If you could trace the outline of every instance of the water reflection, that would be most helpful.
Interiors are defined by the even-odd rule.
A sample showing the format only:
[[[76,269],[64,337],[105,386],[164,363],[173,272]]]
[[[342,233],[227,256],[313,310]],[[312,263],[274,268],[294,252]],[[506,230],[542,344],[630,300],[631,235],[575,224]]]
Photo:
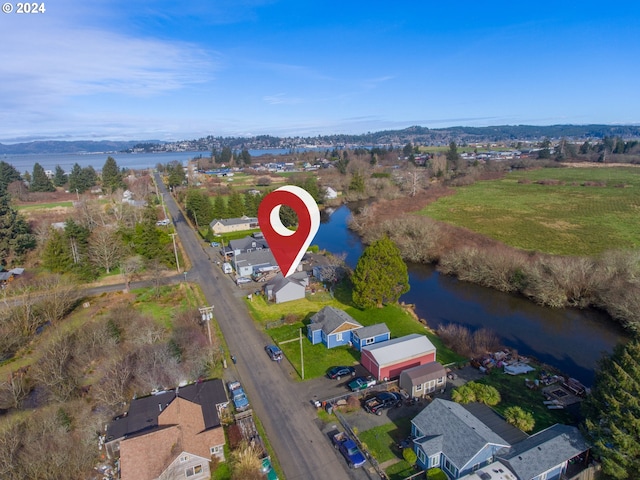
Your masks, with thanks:
[[[485,327],[497,333],[505,345],[517,349],[520,354],[534,356],[540,360],[561,370],[588,385],[592,383],[597,362],[604,353],[610,353],[615,345],[627,339],[626,334],[604,314],[591,310],[563,309],[550,309],[539,306],[517,295],[512,295],[460,281],[456,278],[439,274],[431,265],[409,264],[410,291],[402,297],[401,301],[416,305],[416,313],[434,328],[441,324],[455,323],[474,329]],[[321,224],[314,243],[336,254],[345,253],[348,266],[355,267],[363,248],[358,236],[349,231],[346,226],[350,211],[345,205],[337,209]]]

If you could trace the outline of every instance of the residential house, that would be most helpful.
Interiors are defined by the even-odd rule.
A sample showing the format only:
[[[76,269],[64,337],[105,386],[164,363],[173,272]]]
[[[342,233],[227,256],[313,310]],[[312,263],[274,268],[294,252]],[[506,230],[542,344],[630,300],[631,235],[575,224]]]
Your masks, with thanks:
[[[439,467],[452,479],[456,479],[493,462],[497,453],[510,447],[509,443],[479,420],[461,405],[453,402],[436,398],[412,420],[412,434],[414,438],[414,449],[418,458],[417,462],[420,467],[425,469]]]
[[[221,219],[215,219],[209,224],[214,234],[220,234],[238,231],[241,231],[259,228],[258,219],[254,217],[243,216],[239,218]]]
[[[425,335],[417,334],[411,334],[402,337],[371,345],[362,347],[361,364],[378,380],[391,379],[399,376],[403,370],[436,361],[436,348]]]
[[[352,331],[352,345],[359,351],[361,351],[363,347],[379,343],[384,342],[390,339],[390,331],[384,323],[370,325]]]
[[[362,325],[345,312],[334,307],[330,306],[326,306],[311,317],[310,322],[307,328],[307,336],[312,344],[322,343],[331,348],[342,345],[347,345],[351,343],[352,335],[352,331],[363,327]]]
[[[224,255],[237,255],[243,253],[248,253],[254,251],[269,249],[267,242],[264,238],[256,238],[253,236],[247,236],[241,239],[230,240],[228,244],[224,249]]]
[[[223,382],[215,379],[178,388],[174,391],[164,391],[150,396],[132,400],[128,412],[108,425],[105,446],[109,458],[119,457],[121,480],[146,480],[180,478],[188,478],[192,480],[209,479],[211,475],[209,463],[213,455],[224,461],[224,434],[219,415],[229,405]]]
[[[446,369],[438,362],[431,362],[426,364],[414,367],[404,370],[400,373],[399,386],[407,392],[412,397],[423,397],[431,393],[444,390],[446,387]]]
[[[338,194],[336,190],[329,186],[328,185],[325,189],[325,194],[324,196],[325,200],[329,200],[337,198]]]
[[[305,291],[309,284],[309,279],[306,272],[297,272],[286,278],[280,273],[272,280],[268,282],[265,288],[265,294],[268,301],[272,301],[278,304],[286,302],[305,298]]]
[[[560,480],[566,474],[570,464],[583,463],[587,460],[587,453],[590,447],[577,428],[572,426],[556,424],[514,445],[512,449],[505,455],[498,455],[499,461],[509,468],[516,476],[518,480]]]
[[[576,427],[557,424],[533,435],[529,436],[508,424],[487,406],[477,403],[463,406],[447,400],[436,399],[412,420],[412,433],[415,437],[414,449],[418,457],[418,465],[424,469],[439,467],[452,479],[477,480],[560,480],[572,468],[583,469],[588,457],[589,446]]]
[[[261,269],[269,269],[276,268],[278,265],[271,251],[267,249],[262,249],[234,255],[232,262],[238,276],[243,277],[250,277]]]

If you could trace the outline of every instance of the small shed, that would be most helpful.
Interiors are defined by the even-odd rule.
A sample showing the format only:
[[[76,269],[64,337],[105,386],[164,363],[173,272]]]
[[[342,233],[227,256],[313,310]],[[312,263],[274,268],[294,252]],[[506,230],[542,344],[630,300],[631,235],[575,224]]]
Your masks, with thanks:
[[[362,347],[379,343],[384,342],[390,339],[390,332],[385,323],[380,323],[358,329],[357,329],[352,332],[352,344],[358,351],[362,351]]]
[[[286,278],[280,273],[265,286],[265,293],[268,300],[277,303],[282,303],[305,298],[305,289],[308,284],[308,278],[305,272],[297,272]]]
[[[361,364],[378,380],[397,378],[403,370],[436,361],[436,348],[425,335],[417,334],[411,334],[405,336],[369,346],[362,347]]]
[[[348,345],[352,340],[352,331],[363,327],[362,325],[345,312],[334,307],[326,306],[311,317],[310,322],[307,328],[307,336],[312,344],[322,343],[331,348],[342,345]]]
[[[400,374],[399,387],[409,393],[411,397],[422,397],[436,391],[441,391],[446,388],[446,369],[438,362],[431,362],[426,364],[404,370]]]

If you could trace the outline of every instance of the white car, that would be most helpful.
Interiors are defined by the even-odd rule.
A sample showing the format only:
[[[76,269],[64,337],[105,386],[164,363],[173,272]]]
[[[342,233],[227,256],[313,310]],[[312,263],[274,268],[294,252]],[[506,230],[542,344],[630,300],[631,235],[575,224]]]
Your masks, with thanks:
[[[250,278],[246,277],[238,277],[236,280],[237,285],[251,283],[252,281]]]
[[[169,219],[162,219],[164,220],[157,221],[156,224],[158,226],[166,226],[170,224],[171,223]]]

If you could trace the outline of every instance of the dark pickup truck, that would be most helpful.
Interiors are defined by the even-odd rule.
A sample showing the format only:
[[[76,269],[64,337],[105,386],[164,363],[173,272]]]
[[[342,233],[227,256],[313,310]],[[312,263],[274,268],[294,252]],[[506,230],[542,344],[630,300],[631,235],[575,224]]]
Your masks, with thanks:
[[[366,460],[364,455],[357,446],[354,440],[350,439],[345,432],[338,432],[333,434],[331,438],[335,448],[339,450],[346,460],[350,468],[358,468],[364,465]]]
[[[367,412],[379,415],[381,415],[383,409],[400,406],[402,403],[402,397],[399,393],[391,392],[381,392],[364,401],[364,408]]]

